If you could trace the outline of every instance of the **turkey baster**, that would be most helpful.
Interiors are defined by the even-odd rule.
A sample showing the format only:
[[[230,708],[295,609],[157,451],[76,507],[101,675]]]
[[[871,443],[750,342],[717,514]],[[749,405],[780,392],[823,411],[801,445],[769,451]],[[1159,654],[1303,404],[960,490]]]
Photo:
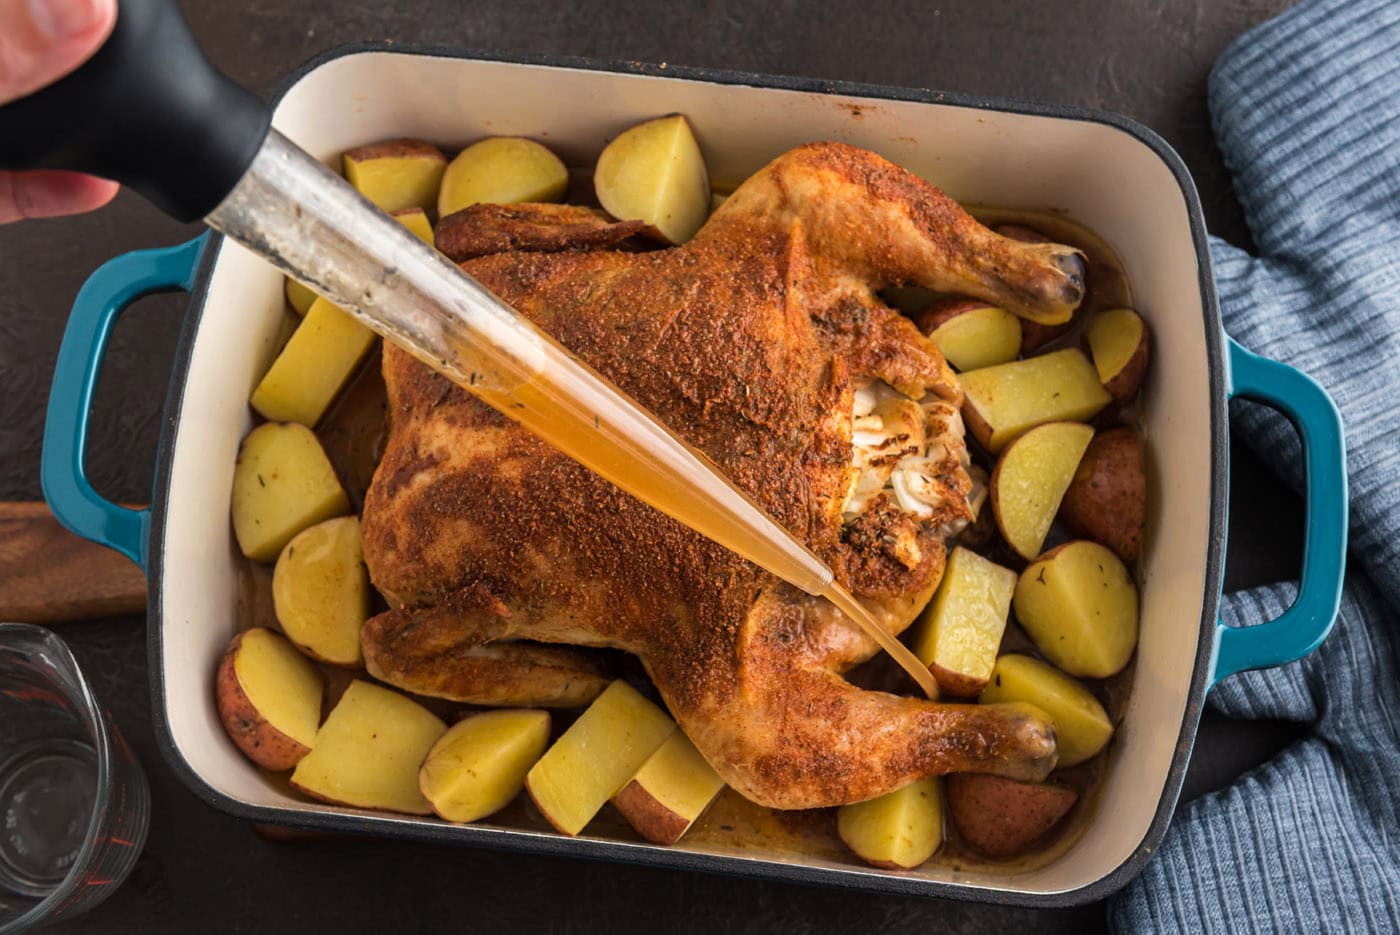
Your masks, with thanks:
[[[0,168],[52,168],[82,171],[115,180],[141,193],[176,220],[203,222],[265,258],[372,329],[576,460],[641,500],[810,594],[828,598],[897,661],[931,698],[937,691],[928,668],[869,615],[818,557],[720,474],[716,466],[600,375],[367,200],[331,171],[272,128],[268,106],[209,65],[172,0],[120,0],[114,33],[92,59],[58,83],[0,109]]]

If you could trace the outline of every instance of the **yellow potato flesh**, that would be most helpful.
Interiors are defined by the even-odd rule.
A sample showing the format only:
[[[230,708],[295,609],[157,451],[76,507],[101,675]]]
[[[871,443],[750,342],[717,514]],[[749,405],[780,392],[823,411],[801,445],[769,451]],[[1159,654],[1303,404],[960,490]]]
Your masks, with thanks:
[[[672,244],[688,242],[705,222],[711,206],[708,173],[698,144],[686,119],[679,114],[650,121],[631,128],[612,141],[599,156],[594,177],[596,194],[602,207],[620,220],[642,220],[656,229]]]
[[[235,467],[231,510],[235,536],[243,554],[254,561],[272,561],[292,537],[306,528],[328,518],[349,513],[350,504],[330,462],[315,435],[305,425],[268,423],[255,428],[243,441]]]
[[[419,769],[431,747],[447,729],[445,724],[425,708],[404,696],[371,683],[354,680],[318,732],[312,751],[298,763],[290,781],[296,788],[325,801],[367,808],[378,808],[411,814],[431,814],[431,807],[419,790]]]
[[[998,453],[1016,436],[1036,425],[1057,421],[1087,421],[1111,401],[1094,369],[1081,351],[1071,348],[1040,356],[963,373],[959,379],[966,396],[965,407],[972,410],[967,421],[981,443],[993,454]]]
[[[1032,564],[1020,576],[1012,602],[1018,620],[1046,658],[1070,675],[1095,678],[1107,677],[1121,670],[1130,658],[1138,638],[1138,605],[1136,589],[1123,563],[1109,549],[1092,542],[1080,540],[1064,545]]]
[[[1003,452],[992,477],[990,494],[998,525],[1007,544],[1025,559],[1031,560],[1039,555],[1064,495],[1094,434],[1091,426],[1072,422],[1055,422],[1038,426],[1017,437]]]
[[[324,521],[297,534],[281,551],[274,572],[272,588],[276,616],[288,638],[314,658],[337,665],[358,666],[361,662],[360,630],[370,611],[370,586],[362,552],[359,519],[351,515]]]
[[[255,628],[244,633],[234,657],[234,669],[240,686],[255,710],[275,729],[308,748],[314,744],[320,720],[323,681],[318,669],[285,639],[267,629]]]
[[[269,420],[315,425],[373,345],[377,336],[352,316],[323,298],[318,297],[253,393],[250,401],[253,408]]]
[[[1054,723],[1059,755],[1058,766],[1065,767],[1076,765],[1095,755],[1106,745],[1113,733],[1113,726],[1101,704],[1083,685],[1040,660],[1025,655],[1009,654],[998,658],[991,680],[979,698],[980,703],[1021,701],[1032,704],[1044,711]]]
[[[430,221],[425,211],[420,207],[391,212],[392,216],[424,242],[430,246],[435,246],[434,232]]]
[[[547,746],[550,729],[550,715],[543,710],[512,709],[486,712],[469,717],[450,728],[433,746],[422,765],[419,775],[420,791],[439,816],[452,822],[470,822],[487,816],[503,808],[522,790],[526,773],[538,760]]]
[[[681,730],[675,730],[649,758],[613,800],[614,804],[642,835],[655,842],[669,844],[679,839],[724,787],[724,783]]]
[[[986,306],[968,310],[941,324],[929,335],[951,365],[961,372],[965,372],[1001,364],[1014,360],[1019,354],[1022,338],[1020,319],[1004,309]]]
[[[948,560],[945,573],[933,600],[922,616],[915,639],[915,653],[934,673],[942,688],[953,695],[974,695],[991,675],[1006,623],[1016,582],[1016,573],[959,546],[954,549]]]
[[[1125,308],[1106,310],[1096,316],[1087,329],[1087,339],[1095,368],[1101,382],[1107,383],[1125,367],[1141,345],[1144,327],[1142,320],[1135,311]]]
[[[386,155],[361,158],[352,151],[345,154],[343,162],[347,181],[367,198],[383,210],[389,212],[409,208],[430,208],[436,201],[447,163],[444,156],[425,145],[422,150],[402,155]]]
[[[304,316],[318,297],[312,290],[289,276],[285,281],[285,294],[289,303],[298,316]]]
[[[880,867],[911,869],[925,862],[936,852],[943,839],[943,810],[940,784],[937,777],[928,777],[869,801],[843,806],[837,810],[837,831],[843,842],[863,860]]]
[[[560,159],[547,148],[531,140],[518,137],[493,137],[481,141],[463,150],[449,165],[443,177],[438,200],[438,210],[440,219],[477,203],[506,204],[533,202],[559,202],[563,197],[568,187],[568,171]]]
[[[527,774],[526,787],[539,810],[559,832],[576,836],[611,797],[617,793],[676,728],[668,715],[622,680],[614,681],[549,749]]]

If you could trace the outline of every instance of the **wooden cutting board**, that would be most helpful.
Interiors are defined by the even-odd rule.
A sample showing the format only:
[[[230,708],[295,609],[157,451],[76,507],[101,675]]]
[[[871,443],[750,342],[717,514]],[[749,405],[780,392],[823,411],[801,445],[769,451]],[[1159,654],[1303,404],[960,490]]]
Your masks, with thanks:
[[[129,615],[145,613],[146,583],[143,573],[135,564],[117,552],[79,538],[62,527],[43,503],[0,502],[0,621],[46,623]]]

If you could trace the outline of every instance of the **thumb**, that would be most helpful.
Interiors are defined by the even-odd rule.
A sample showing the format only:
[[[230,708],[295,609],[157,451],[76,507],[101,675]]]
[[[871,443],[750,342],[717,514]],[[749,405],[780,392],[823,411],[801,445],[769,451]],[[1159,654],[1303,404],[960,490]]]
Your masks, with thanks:
[[[116,0],[0,0],[0,105],[28,95],[70,73],[90,57],[110,34],[116,18]]]

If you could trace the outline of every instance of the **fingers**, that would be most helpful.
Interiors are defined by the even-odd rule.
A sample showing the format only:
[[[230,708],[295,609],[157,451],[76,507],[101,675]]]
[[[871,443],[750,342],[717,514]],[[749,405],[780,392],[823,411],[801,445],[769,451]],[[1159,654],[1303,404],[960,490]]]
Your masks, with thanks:
[[[111,32],[116,16],[116,0],[0,0],[0,104],[28,95],[69,73],[93,54]]]
[[[77,173],[53,170],[40,170],[27,172],[0,171],[0,225],[26,218],[54,217],[80,213],[98,208],[110,201],[118,189],[117,183]]]

